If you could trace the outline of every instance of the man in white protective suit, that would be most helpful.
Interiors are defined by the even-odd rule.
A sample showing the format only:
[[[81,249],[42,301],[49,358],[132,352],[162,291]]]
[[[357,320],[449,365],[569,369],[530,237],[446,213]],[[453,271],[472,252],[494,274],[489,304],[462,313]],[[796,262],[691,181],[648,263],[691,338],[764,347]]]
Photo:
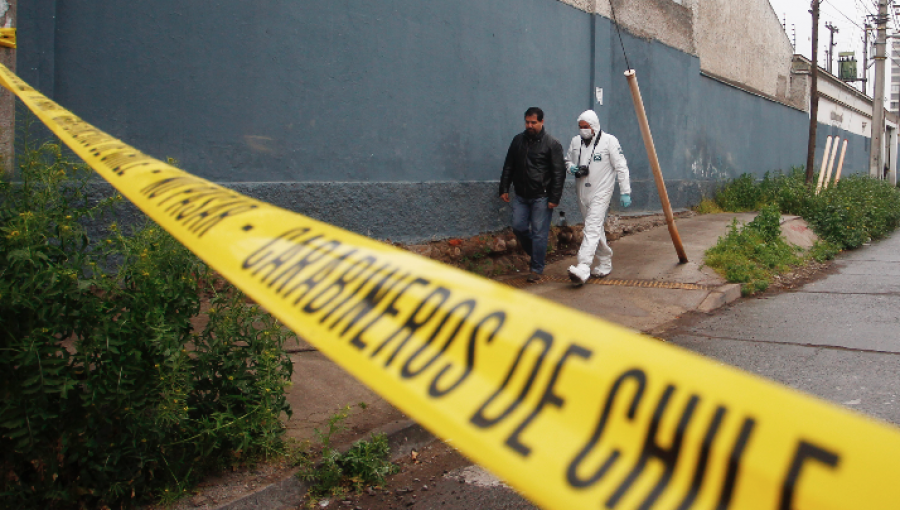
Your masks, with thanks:
[[[612,251],[607,243],[604,226],[606,216],[617,178],[619,184],[621,205],[627,207],[631,206],[629,171],[618,139],[600,129],[598,117],[594,111],[588,109],[578,117],[580,134],[572,139],[567,155],[567,168],[576,178],[577,197],[585,223],[583,240],[577,255],[577,265],[568,267],[568,273],[575,285],[582,286],[591,276],[605,278],[612,270]]]

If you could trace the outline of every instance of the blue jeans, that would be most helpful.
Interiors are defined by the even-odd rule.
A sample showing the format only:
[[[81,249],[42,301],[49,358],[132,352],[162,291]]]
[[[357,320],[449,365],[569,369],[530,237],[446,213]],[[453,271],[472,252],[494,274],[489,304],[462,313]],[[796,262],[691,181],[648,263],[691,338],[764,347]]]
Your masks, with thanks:
[[[542,274],[544,269],[552,210],[548,208],[548,197],[529,199],[525,199],[516,195],[511,199],[512,209],[512,229],[525,252],[531,257],[531,271],[538,274]]]

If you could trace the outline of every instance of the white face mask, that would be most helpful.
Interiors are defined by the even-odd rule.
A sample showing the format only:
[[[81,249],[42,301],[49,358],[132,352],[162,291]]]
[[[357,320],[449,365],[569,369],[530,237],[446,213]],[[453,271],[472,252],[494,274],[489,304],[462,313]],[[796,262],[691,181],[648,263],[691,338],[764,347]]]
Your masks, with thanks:
[[[593,133],[592,129],[580,129],[580,134],[583,139],[588,140],[592,138],[593,137]]]

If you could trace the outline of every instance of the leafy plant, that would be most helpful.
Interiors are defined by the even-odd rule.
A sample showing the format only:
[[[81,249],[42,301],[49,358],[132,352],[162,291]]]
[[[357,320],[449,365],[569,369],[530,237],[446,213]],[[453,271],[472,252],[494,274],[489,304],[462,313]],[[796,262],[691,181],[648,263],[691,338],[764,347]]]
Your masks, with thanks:
[[[300,460],[301,468],[297,476],[310,483],[308,495],[314,499],[344,494],[349,490],[359,491],[368,486],[380,486],[384,484],[387,476],[397,472],[398,467],[389,461],[390,450],[385,434],[374,433],[369,440],[356,441],[347,452],[342,453],[331,445],[332,435],[343,429],[343,423],[349,415],[349,405],[331,417],[327,423],[325,430],[314,429],[314,433],[322,446],[321,459],[317,462],[315,456],[307,455]]]
[[[730,232],[713,248],[707,251],[706,262],[731,282],[742,283],[746,294],[766,289],[772,276],[787,271],[803,260],[787,250],[784,241],[773,240],[778,231],[777,212],[802,216],[821,240],[804,256],[809,259],[821,261],[833,258],[840,250],[856,248],[872,239],[882,237],[895,229],[900,223],[900,190],[885,182],[862,176],[850,176],[816,194],[815,188],[807,185],[802,168],[795,168],[788,174],[767,174],[758,182],[746,174],[725,185],[716,197],[716,203],[726,210],[735,211],[759,209],[761,214],[754,221],[742,228],[735,222]]]
[[[815,188],[805,183],[805,176],[802,168],[795,168],[788,174],[768,174],[758,183],[749,174],[745,174],[725,185],[716,196],[716,202],[726,211],[758,210],[765,205],[776,205],[782,213],[802,216],[820,238],[840,249],[853,249],[872,239],[880,238],[892,231],[900,224],[900,190],[886,182],[863,176],[852,175],[844,178],[836,185],[823,189],[819,194],[815,194]]]
[[[692,209],[699,214],[711,214],[720,213],[724,212],[722,208],[713,200],[708,198],[703,198],[699,204]]]
[[[728,281],[741,284],[745,294],[750,294],[767,289],[773,275],[783,273],[800,264],[799,249],[788,244],[780,236],[780,213],[775,205],[764,207],[753,221],[741,227],[735,218],[728,233],[705,253],[705,263],[724,276]]]
[[[280,447],[283,428],[279,415],[290,412],[283,392],[293,367],[282,347],[288,335],[278,323],[220,278],[163,230],[151,223],[129,234],[112,224],[107,238],[91,241],[84,226],[111,213],[120,196],[92,204],[87,195],[91,170],[65,157],[58,145],[49,143],[20,149],[18,182],[0,182],[0,462],[0,508],[126,507],[151,498],[176,499],[207,471],[274,452]],[[208,324],[199,324],[201,309],[208,307]]]

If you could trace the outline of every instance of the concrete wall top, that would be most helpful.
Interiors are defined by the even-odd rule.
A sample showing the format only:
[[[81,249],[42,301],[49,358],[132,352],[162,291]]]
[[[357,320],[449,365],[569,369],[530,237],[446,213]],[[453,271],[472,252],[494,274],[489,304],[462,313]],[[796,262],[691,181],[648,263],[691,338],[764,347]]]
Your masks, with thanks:
[[[803,107],[792,97],[791,68],[792,46],[776,14],[767,0],[611,0],[576,0],[559,0],[580,9],[613,18],[612,4],[617,19],[623,28],[641,38],[654,39],[684,52],[699,56],[702,70],[797,107]]]
[[[783,101],[788,101],[790,71],[793,48],[768,0],[749,0],[738,2],[731,0],[692,0],[694,15],[694,44],[700,59],[700,69],[739,82]]]
[[[610,0],[559,0],[562,2],[587,12],[595,13],[611,19],[615,18],[626,31],[645,39],[654,39],[672,47],[691,54],[695,54],[693,39],[693,17],[690,6],[685,4],[692,0],[612,0],[612,6]]]
[[[733,0],[692,0],[694,19],[694,42],[702,70],[743,84],[783,101],[788,101],[791,60],[793,48],[768,0],[747,0],[738,2]]]

